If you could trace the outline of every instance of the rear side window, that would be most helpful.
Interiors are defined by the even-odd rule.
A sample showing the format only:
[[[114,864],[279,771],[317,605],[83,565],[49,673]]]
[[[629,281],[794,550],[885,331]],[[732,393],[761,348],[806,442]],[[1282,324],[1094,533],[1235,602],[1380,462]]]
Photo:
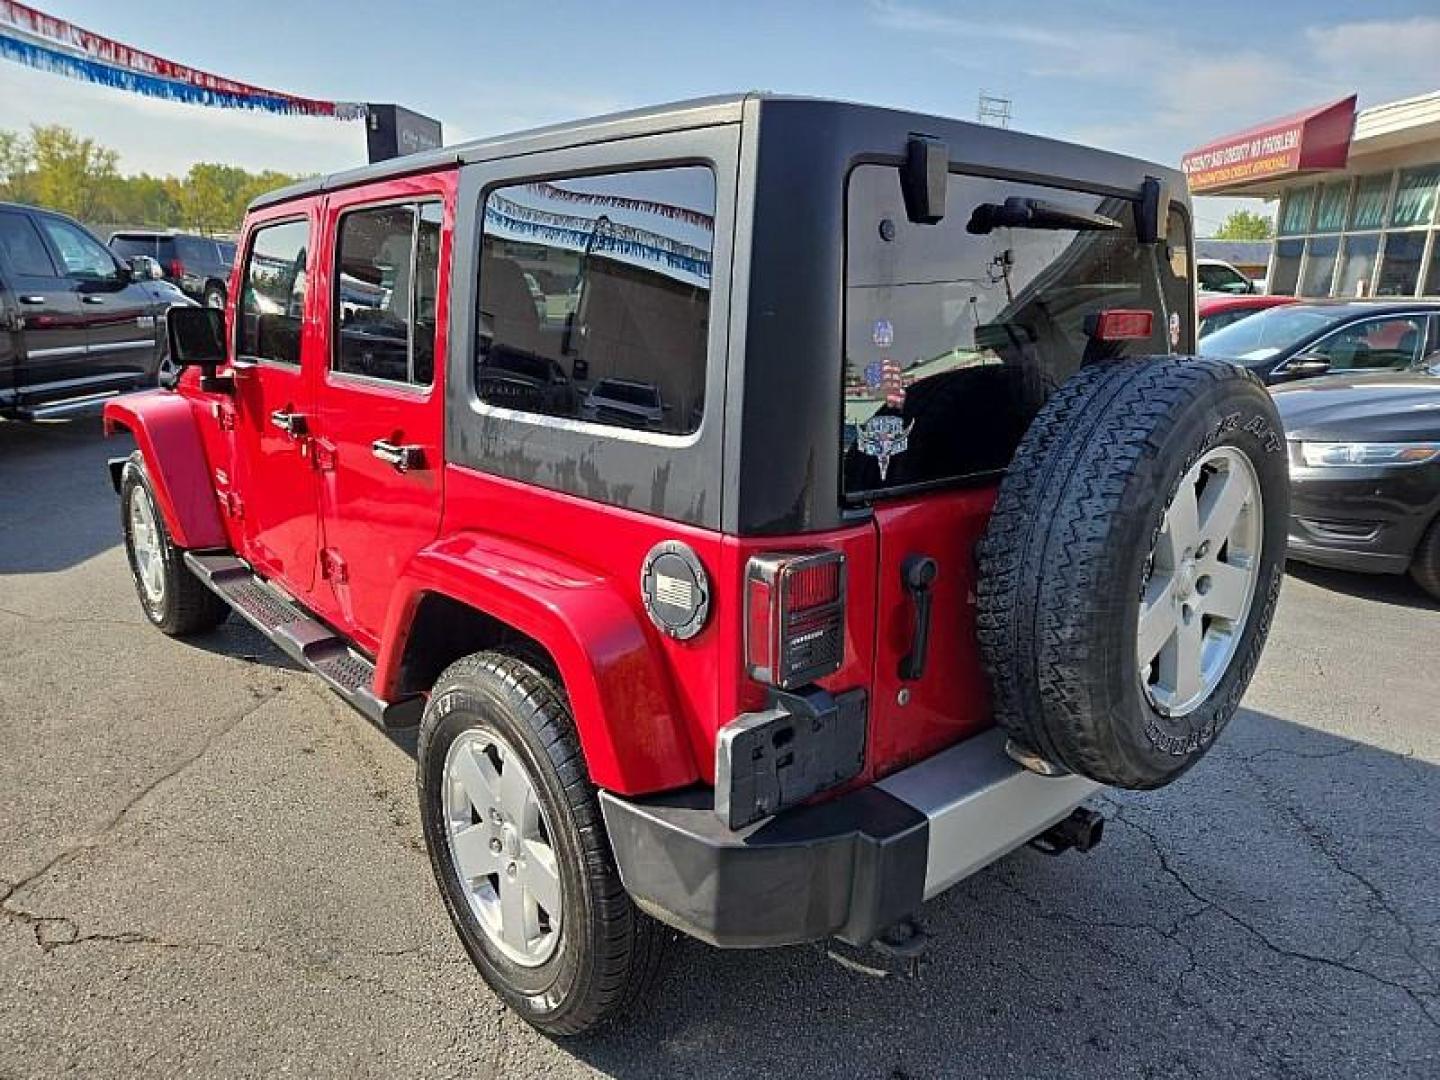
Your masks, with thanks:
[[[1135,235],[1135,202],[1122,198],[956,174],[949,177],[946,216],[933,226],[907,220],[898,169],[867,165],[853,169],[848,188],[843,447],[844,494],[855,500],[1005,469],[1031,419],[1051,393],[1082,364],[1112,357],[1188,350],[1192,344],[1188,225],[1181,213],[1171,212],[1166,242],[1142,246]],[[1101,341],[1091,335],[1101,311],[1137,311],[1149,314],[1149,335]],[[997,224],[1007,199],[1038,199],[1056,210],[1044,228]],[[1060,221],[1084,221],[1084,227],[1057,227]]]
[[[124,235],[111,237],[109,248],[123,259],[139,255],[156,258],[158,249],[156,239],[152,237],[130,237]]]
[[[8,267],[13,273],[24,276],[45,277],[54,277],[56,273],[54,266],[39,234],[26,214],[12,212],[0,212],[0,250],[8,262]]]
[[[497,407],[682,436],[698,429],[703,412],[714,230],[715,178],[709,166],[688,166],[518,184],[493,190],[486,197],[476,323],[476,389],[480,399]]]
[[[245,359],[299,365],[300,345],[307,277],[307,262],[310,243],[308,222],[301,220],[262,226],[254,232],[241,283],[237,355]]]
[[[435,312],[441,207],[438,203],[381,206],[347,213],[340,220],[337,246],[334,371],[413,385],[430,385],[434,370]]]
[[[176,237],[174,241],[176,254],[182,261],[208,266],[215,264],[218,260],[216,244],[212,241],[193,237]]]

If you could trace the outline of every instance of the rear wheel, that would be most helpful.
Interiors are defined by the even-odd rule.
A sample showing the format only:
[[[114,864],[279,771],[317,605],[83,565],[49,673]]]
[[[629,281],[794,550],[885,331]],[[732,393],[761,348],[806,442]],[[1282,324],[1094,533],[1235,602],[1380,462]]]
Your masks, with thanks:
[[[143,457],[138,450],[125,462],[121,478],[122,523],[128,560],[137,592],[147,618],[166,634],[179,637],[211,630],[226,618],[229,609],[226,603],[202,584],[183,564],[183,552],[174,544],[159,508]]]
[[[1108,363],[1083,369],[1054,395],[1027,432],[1001,490],[981,549],[977,621],[982,654],[991,677],[996,715],[1023,752],[1113,786],[1148,789],[1171,782],[1203,755],[1233,714],[1262,652],[1283,572],[1289,487],[1281,426],[1269,396],[1254,377],[1230,363],[1170,357]]]
[[[1437,518],[1429,527],[1419,543],[1410,567],[1410,576],[1419,586],[1433,597],[1440,599],[1440,518]]]
[[[427,706],[418,741],[418,783],[423,825],[432,867],[460,939],[487,984],[533,1026],[552,1034],[577,1034],[612,1020],[636,1002],[653,982],[672,932],[638,911],[622,886],[604,830],[595,790],[588,778],[562,690],[533,665],[513,655],[489,651],[460,660],[440,676]]]

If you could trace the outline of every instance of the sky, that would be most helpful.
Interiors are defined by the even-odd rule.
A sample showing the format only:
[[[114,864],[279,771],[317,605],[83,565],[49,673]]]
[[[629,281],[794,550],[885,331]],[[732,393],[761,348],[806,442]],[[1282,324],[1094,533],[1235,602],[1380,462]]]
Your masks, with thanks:
[[[1012,100],[1013,128],[1112,149],[1175,165],[1185,150],[1262,120],[1359,92],[1362,107],[1440,88],[1440,11],[1433,0],[1338,0],[1159,3],[1148,0],[982,0],[731,0],[727,3],[591,0],[390,0],[248,0],[243,4],[118,4],[111,0],[28,0],[33,6],[104,35],[213,73],[290,93],[335,100],[395,102],[442,120],[448,142],[687,97],[755,89],[836,97],[972,119],[980,90]],[[364,132],[360,123],[277,117],[155,101],[0,62],[0,128],[63,122],[119,151],[123,172],[181,173],[200,160],[295,172],[329,171],[364,163]],[[1197,201],[1198,232],[1205,235],[1235,206],[1259,204],[1204,198]]]

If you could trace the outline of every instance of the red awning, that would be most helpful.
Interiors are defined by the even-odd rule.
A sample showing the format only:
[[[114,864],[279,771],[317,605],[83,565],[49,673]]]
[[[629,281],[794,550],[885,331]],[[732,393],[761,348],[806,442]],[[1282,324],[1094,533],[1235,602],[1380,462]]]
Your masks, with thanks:
[[[1270,121],[1214,141],[1185,154],[1181,161],[1192,191],[1202,192],[1236,188],[1274,177],[1306,171],[1340,169],[1345,168],[1355,119],[1357,96],[1351,97]]]

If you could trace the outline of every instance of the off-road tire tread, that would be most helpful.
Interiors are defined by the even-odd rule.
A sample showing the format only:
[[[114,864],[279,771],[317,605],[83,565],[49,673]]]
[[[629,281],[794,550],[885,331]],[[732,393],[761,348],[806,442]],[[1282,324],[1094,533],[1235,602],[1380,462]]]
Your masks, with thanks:
[[[486,680],[499,685],[514,716],[530,726],[561,780],[569,812],[575,820],[584,855],[585,871],[591,881],[600,947],[593,959],[594,974],[586,999],[558,1020],[546,1022],[543,1028],[549,1034],[570,1035],[596,1030],[629,1013],[646,995],[659,976],[675,933],[638,909],[621,883],[596,795],[576,735],[568,699],[560,685],[539,670],[521,648],[474,653],[455,662],[443,671],[435,685],[436,694],[457,683]],[[422,754],[442,716],[427,709],[417,738]]]
[[[1146,357],[1105,363],[1081,369],[1050,399],[1029,428],[1001,485],[992,517],[978,550],[977,633],[983,663],[991,681],[994,717],[1018,742],[1059,766],[1119,787],[1149,789],[1171,781],[1128,759],[1102,729],[1106,711],[1086,675],[1095,667],[1093,635],[1085,629],[1114,616],[1121,599],[1092,587],[1088,578],[1109,543],[1113,515],[1128,511],[1121,505],[1127,481],[1145,456],[1159,455],[1166,417],[1206,405],[1225,382],[1259,380],[1242,368],[1217,360]],[[1273,612],[1274,594],[1258,598],[1251,617],[1260,620],[1261,644]],[[1239,687],[1247,683],[1260,649],[1234,662],[1244,665]]]

